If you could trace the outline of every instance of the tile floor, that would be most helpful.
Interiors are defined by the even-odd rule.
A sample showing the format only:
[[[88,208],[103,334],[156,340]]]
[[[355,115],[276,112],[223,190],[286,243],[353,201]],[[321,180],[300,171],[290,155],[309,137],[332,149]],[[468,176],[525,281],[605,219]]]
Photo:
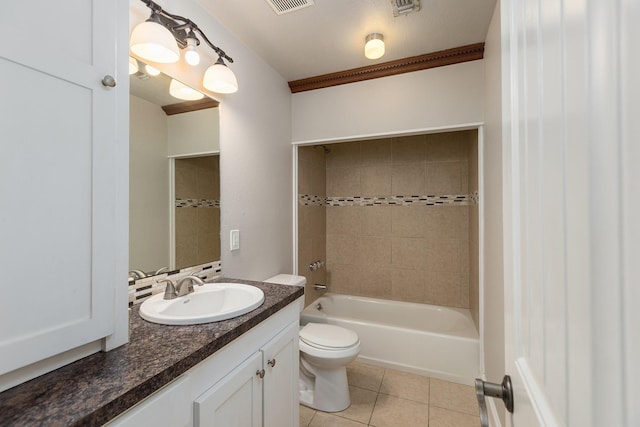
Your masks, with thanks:
[[[328,414],[300,405],[300,427],[361,427],[365,426],[378,427],[478,427],[480,423],[477,403],[473,387],[361,363],[353,362],[347,368],[352,405],[343,412]]]

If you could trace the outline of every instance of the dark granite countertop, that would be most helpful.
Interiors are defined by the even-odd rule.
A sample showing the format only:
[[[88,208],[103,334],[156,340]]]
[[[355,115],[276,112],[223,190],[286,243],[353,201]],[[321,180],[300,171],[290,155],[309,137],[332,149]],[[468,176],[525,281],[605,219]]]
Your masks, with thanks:
[[[213,281],[244,283],[256,286],[265,292],[265,301],[260,307],[247,314],[225,321],[189,326],[170,326],[151,323],[139,318],[139,304],[130,309],[130,342],[109,352],[94,354],[44,375],[0,393],[0,426],[95,426],[104,424],[173,380],[239,336],[303,295],[303,288],[242,280],[224,278]]]

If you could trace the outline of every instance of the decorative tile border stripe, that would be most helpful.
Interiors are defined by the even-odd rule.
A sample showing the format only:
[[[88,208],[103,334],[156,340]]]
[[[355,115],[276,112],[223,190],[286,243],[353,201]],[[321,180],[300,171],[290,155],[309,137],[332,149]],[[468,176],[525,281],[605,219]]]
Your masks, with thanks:
[[[318,196],[302,194],[298,195],[298,202],[303,205],[310,206],[330,206],[334,207],[349,206],[427,206],[450,205],[456,204],[461,205],[470,205],[477,204],[478,200],[478,192],[465,195],[449,195],[399,196],[379,196],[363,197],[359,196],[347,197],[329,197],[323,198]]]
[[[175,203],[175,207],[178,208],[190,207],[193,208],[220,208],[220,200],[200,199],[186,199],[176,198]]]
[[[298,200],[300,204],[311,206],[326,206],[327,202],[327,198],[322,197],[313,195],[298,194]]]
[[[130,284],[128,293],[129,305],[139,304],[151,296],[164,291],[166,284],[157,282],[168,277],[175,282],[189,275],[195,275],[199,277],[203,280],[209,280],[221,276],[221,261],[215,261],[213,262],[194,266],[171,272],[136,280]]]

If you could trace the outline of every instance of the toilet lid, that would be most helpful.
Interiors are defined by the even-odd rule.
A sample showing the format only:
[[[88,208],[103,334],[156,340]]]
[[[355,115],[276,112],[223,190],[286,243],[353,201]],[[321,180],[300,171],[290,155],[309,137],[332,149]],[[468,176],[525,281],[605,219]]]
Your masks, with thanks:
[[[308,323],[299,332],[300,339],[310,345],[320,346],[330,348],[346,348],[355,345],[358,341],[358,335],[353,331],[335,325],[312,323]]]

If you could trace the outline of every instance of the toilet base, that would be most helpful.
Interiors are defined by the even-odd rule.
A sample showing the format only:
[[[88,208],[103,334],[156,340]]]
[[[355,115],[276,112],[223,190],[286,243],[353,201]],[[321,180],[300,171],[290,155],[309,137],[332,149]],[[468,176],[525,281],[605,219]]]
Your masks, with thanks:
[[[344,367],[329,369],[319,369],[316,367],[309,367],[309,365],[301,360],[299,385],[300,391],[300,403],[308,407],[324,412],[339,412],[348,408],[351,404],[347,379],[346,368]],[[309,369],[316,372],[309,372]]]

